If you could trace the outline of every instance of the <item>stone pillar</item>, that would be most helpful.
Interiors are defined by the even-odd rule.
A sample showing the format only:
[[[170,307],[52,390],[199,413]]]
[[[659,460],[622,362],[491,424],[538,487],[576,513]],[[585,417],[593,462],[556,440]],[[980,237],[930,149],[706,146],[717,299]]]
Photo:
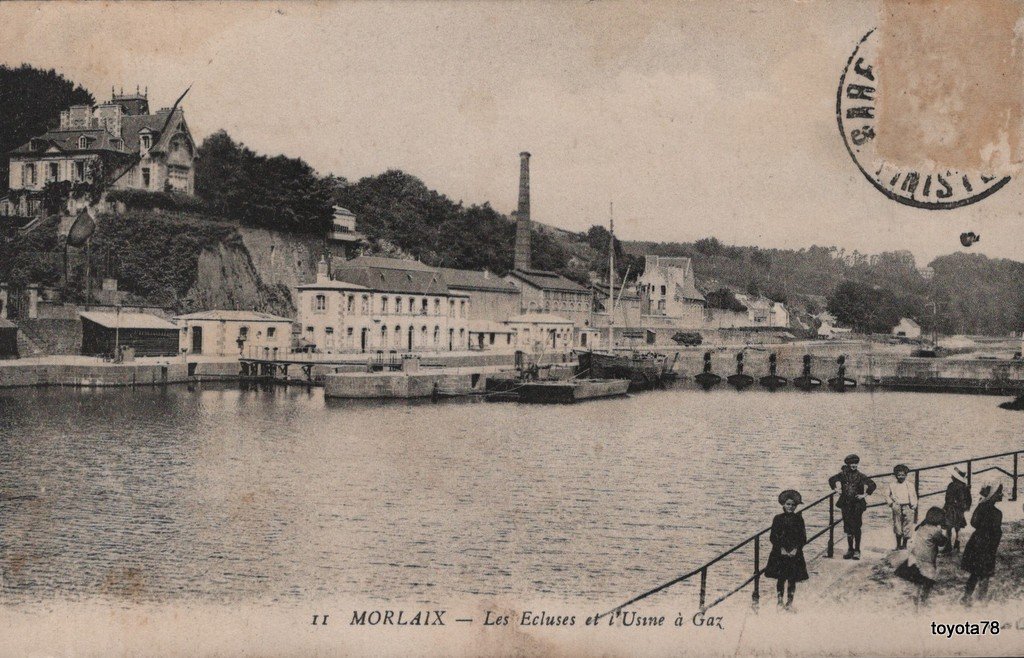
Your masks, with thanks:
[[[9,316],[8,305],[9,307],[9,295],[8,284],[5,282],[0,282],[0,318],[7,319]]]
[[[30,284],[27,286],[28,296],[28,319],[34,319],[38,318],[39,286],[38,284]]]

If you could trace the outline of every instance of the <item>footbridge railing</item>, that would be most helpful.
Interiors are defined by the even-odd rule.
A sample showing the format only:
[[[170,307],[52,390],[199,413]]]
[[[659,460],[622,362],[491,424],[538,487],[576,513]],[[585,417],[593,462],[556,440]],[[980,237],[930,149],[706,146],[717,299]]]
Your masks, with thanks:
[[[707,611],[750,586],[752,603],[756,608],[760,598],[760,580],[764,571],[762,548],[770,549],[769,539],[771,527],[759,531],[721,553],[703,565],[643,593],[598,616],[616,615],[629,606],[681,583],[699,579],[698,605],[700,611]],[[937,490],[921,491],[933,485],[935,479],[928,476],[935,471],[953,466],[965,466],[967,483],[971,485],[976,476],[993,471],[1003,474],[1011,480],[1009,501],[1018,500],[1018,489],[1020,456],[1024,453],[1023,449],[910,469],[919,500],[945,493],[948,477]],[[807,513],[812,510],[823,515],[827,507],[828,520],[809,527],[817,531],[808,536],[807,545],[827,535],[824,557],[834,557],[835,528],[843,522],[836,518],[836,492],[832,491],[803,506],[798,512],[807,520]],[[708,603],[708,581],[713,568],[726,558],[746,552],[751,574]],[[893,477],[892,473],[869,475],[882,489],[882,480]],[[868,504],[868,510],[888,506],[886,502]]]

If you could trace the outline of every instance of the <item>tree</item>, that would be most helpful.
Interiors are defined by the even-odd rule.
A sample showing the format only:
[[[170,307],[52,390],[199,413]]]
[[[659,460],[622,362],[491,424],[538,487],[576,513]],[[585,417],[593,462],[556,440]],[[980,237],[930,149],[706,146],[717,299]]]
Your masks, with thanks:
[[[732,291],[727,288],[720,288],[705,295],[709,307],[714,308],[738,312],[743,312],[747,311],[747,307],[740,302]]]
[[[899,321],[904,313],[896,296],[889,290],[854,281],[844,281],[838,285],[828,300],[827,310],[841,323],[866,333],[888,333]]]
[[[0,177],[0,191],[8,190],[9,174],[9,163],[7,153],[49,129],[58,127],[60,112],[73,105],[94,105],[94,97],[88,90],[66,79],[54,70],[41,70],[24,64],[16,69],[0,65],[0,106],[2,113],[0,124]]]
[[[288,231],[323,233],[330,229],[332,200],[336,193],[339,179],[318,177],[315,171],[302,160],[279,155],[272,157],[261,155],[234,141],[225,131],[221,130],[205,139],[197,151],[196,178],[196,193],[208,203],[212,211],[222,216],[235,219],[246,225]]]

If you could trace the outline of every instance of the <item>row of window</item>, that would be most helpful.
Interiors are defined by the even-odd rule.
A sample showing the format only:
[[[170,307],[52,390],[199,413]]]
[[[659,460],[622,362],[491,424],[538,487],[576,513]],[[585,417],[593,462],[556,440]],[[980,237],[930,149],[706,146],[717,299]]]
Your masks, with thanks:
[[[420,298],[418,302],[416,297],[393,297],[394,306],[392,311],[392,298],[386,295],[380,297],[380,303],[378,309],[381,314],[413,314],[426,315],[430,314],[431,305],[429,298]],[[448,317],[455,318],[458,311],[458,316],[464,318],[468,317],[468,305],[466,300],[449,300],[448,309]],[[327,294],[316,294],[311,301],[311,309],[315,312],[326,312],[328,308]],[[371,311],[372,300],[370,295],[361,295],[359,299],[359,313],[363,315],[369,315]],[[357,295],[347,295],[346,300],[346,313],[355,314]],[[432,305],[433,315],[438,316],[442,315],[442,308],[441,299],[435,298]]]
[[[63,180],[70,180],[74,182],[81,182],[86,180],[87,174],[87,162],[83,160],[71,160],[70,174],[66,174],[58,161],[40,163],[45,183]],[[36,163],[27,163],[22,166],[22,187],[28,187],[35,186],[38,182],[39,173],[37,171]],[[142,168],[141,171],[143,187],[149,188],[151,181],[150,168]],[[134,185],[134,172],[132,172],[131,180]]]
[[[347,328],[341,343],[339,345],[334,327],[326,327],[323,349],[329,351],[339,348],[346,349],[366,349],[372,347],[395,347],[401,349],[412,349],[418,347],[443,347],[441,326],[435,325],[431,334],[427,325],[422,325],[417,333],[415,326],[410,326],[405,329],[400,325],[395,325],[392,332],[385,324],[376,335],[380,340],[371,338],[371,330],[365,327],[357,334],[351,326]],[[465,343],[466,331],[463,327],[457,331],[453,328],[448,330],[447,349],[453,349]],[[306,326],[305,330],[308,341],[316,343],[314,326]]]

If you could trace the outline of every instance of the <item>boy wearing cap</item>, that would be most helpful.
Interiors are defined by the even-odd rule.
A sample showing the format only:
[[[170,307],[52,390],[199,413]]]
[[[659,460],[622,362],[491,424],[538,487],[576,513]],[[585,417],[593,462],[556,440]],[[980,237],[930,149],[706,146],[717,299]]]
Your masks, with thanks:
[[[896,550],[907,548],[907,543],[912,532],[918,503],[918,498],[914,488],[907,480],[909,469],[905,464],[898,464],[893,470],[895,481],[889,482],[886,494],[886,498],[892,510],[893,522],[893,529],[896,540]]]
[[[867,505],[865,498],[876,490],[876,483],[859,471],[859,455],[851,454],[844,459],[844,465],[839,473],[829,478],[829,487],[840,494],[836,506],[842,511],[844,531],[847,536],[848,550],[843,559],[860,559],[860,549],[862,517]]]

